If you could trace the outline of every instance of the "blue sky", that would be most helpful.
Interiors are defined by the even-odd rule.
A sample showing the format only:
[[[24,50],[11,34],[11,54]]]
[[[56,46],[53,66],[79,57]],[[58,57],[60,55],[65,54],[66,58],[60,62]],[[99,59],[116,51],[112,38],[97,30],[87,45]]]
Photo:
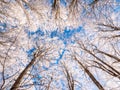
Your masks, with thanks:
[[[0,21],[0,32],[2,32],[6,31],[7,24],[5,23],[1,23]]]
[[[79,27],[75,29],[70,29],[66,27],[63,32],[60,32],[58,29],[54,31],[50,32],[49,36],[48,34],[47,36],[51,38],[53,38],[57,37],[59,41],[60,39],[64,44],[66,46],[68,44],[74,44],[75,42],[75,41],[71,39],[74,35],[80,33],[84,33],[85,32],[83,28],[84,27],[79,26],[81,27]],[[32,37],[36,39],[33,39],[33,40],[37,39],[35,40],[39,40],[37,38],[44,37],[46,35],[45,32],[43,32],[39,27],[37,30],[33,32],[34,31],[25,30],[26,34],[27,33],[29,39],[30,37],[33,38]],[[65,50],[66,52],[65,48],[64,48],[60,54],[59,52],[59,56],[56,60],[57,65],[59,62],[60,59],[61,61],[63,54],[64,56]],[[31,55],[36,49],[37,48],[33,47],[32,48],[26,51],[28,55]],[[36,37],[33,37],[34,36]]]

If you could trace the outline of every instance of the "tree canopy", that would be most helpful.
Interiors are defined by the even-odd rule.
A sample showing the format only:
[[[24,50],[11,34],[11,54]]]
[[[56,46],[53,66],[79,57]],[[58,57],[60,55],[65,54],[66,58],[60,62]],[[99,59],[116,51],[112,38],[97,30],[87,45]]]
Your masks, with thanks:
[[[0,90],[119,90],[120,86],[120,0],[0,0]]]

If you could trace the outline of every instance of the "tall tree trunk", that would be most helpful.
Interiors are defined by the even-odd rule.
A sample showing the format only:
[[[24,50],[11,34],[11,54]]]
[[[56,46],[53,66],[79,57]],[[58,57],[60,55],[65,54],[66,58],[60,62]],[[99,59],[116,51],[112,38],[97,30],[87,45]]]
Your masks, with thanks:
[[[104,90],[103,86],[97,81],[93,75],[81,62],[75,57],[75,60],[81,65],[84,70],[94,83],[99,89],[100,90]]]
[[[35,62],[36,60],[36,58],[33,58],[31,61],[26,67],[20,74],[13,85],[12,86],[10,90],[17,90],[17,89],[20,85],[21,82],[23,78],[26,74],[27,72]]]

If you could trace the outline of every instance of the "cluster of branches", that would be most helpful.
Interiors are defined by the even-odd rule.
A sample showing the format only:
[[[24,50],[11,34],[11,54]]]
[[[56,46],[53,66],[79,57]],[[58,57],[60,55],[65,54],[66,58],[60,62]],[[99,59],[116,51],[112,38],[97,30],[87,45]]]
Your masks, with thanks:
[[[77,61],[84,70],[95,84],[100,90],[105,90],[105,89],[100,83],[100,81],[97,81],[92,73],[91,68],[95,68],[96,69],[100,72],[101,72],[101,70],[109,76],[105,76],[108,77],[114,78],[118,79],[119,82],[120,78],[120,71],[119,67],[120,61],[120,50],[119,46],[120,38],[120,34],[119,36],[120,29],[119,25],[115,25],[113,22],[113,20],[108,20],[112,22],[101,23],[97,23],[98,26],[97,31],[98,34],[96,34],[97,36],[93,41],[93,42],[88,39],[88,38],[85,40],[76,39],[77,45],[78,43],[77,49],[79,49],[82,53],[83,51],[85,55],[82,56],[78,54],[80,53],[75,51],[77,54],[78,55],[74,54],[74,60]],[[117,88],[118,87],[114,88],[117,89]]]
[[[66,7],[65,7],[67,11],[68,19],[71,18],[72,18],[72,20],[76,18],[78,20],[81,16],[81,20],[85,16],[87,15],[87,19],[88,17],[88,16],[95,19],[99,18],[104,17],[110,16],[109,15],[112,11],[113,9],[114,11],[114,6],[117,5],[113,0],[93,0],[92,2],[85,0],[71,0],[67,1],[67,0],[64,2],[66,3]],[[16,8],[13,6],[15,5],[11,3],[15,3],[22,9],[26,17],[28,25],[29,23],[30,25],[31,18],[31,14],[29,13],[30,11],[34,13],[40,17],[42,19],[46,19],[44,18],[44,14],[42,14],[42,11],[43,9],[37,7],[36,4],[40,3],[40,5],[39,6],[45,3],[43,2],[47,2],[46,3],[49,1],[41,0],[36,0],[38,1],[30,0],[32,1],[26,0],[17,0],[13,1],[15,0],[7,1],[1,0],[0,3],[1,7],[0,8],[0,18],[1,20],[5,18],[6,17],[17,18],[15,17],[14,17],[10,14],[9,13],[13,11],[11,10],[15,10],[11,8]],[[47,11],[49,12],[53,12],[52,18],[53,16],[55,20],[57,19],[60,23],[60,19],[62,19],[61,15],[62,15],[63,12],[61,12],[61,6],[62,4],[60,0],[53,0],[53,2],[48,4],[51,7],[49,7],[51,11]],[[107,9],[107,14],[106,12]]]

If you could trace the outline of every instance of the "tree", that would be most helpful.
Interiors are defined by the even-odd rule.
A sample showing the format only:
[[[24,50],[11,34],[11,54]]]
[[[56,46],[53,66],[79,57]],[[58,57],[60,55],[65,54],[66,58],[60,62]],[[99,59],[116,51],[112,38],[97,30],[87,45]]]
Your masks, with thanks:
[[[26,74],[28,70],[32,67],[33,64],[34,66],[35,61],[36,63],[37,58],[42,59],[42,57],[46,54],[49,49],[43,52],[43,50],[41,50],[45,47],[41,47],[39,48],[38,46],[38,50],[36,52],[33,56],[33,58],[30,62],[20,74],[13,85],[10,90],[15,90],[20,87],[20,84],[23,78]]]

